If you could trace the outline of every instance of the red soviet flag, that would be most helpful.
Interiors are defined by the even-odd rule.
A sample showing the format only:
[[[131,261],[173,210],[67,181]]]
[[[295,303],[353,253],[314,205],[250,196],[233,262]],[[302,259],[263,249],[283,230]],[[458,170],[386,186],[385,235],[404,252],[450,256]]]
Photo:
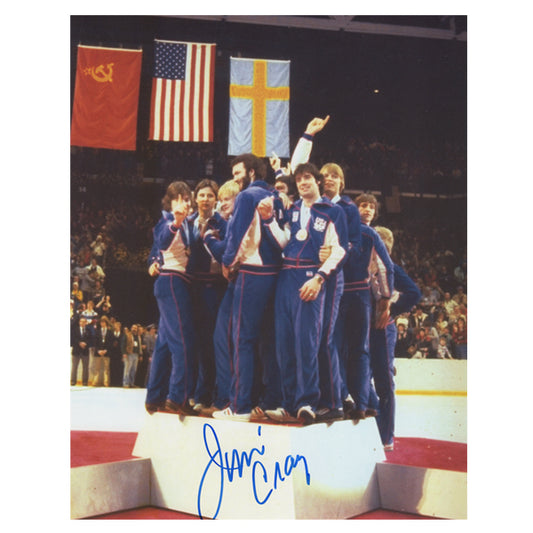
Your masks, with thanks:
[[[78,45],[78,53],[71,130],[71,145],[98,148],[129,150],[136,150],[137,115],[142,55],[142,50],[133,50],[93,47]]]

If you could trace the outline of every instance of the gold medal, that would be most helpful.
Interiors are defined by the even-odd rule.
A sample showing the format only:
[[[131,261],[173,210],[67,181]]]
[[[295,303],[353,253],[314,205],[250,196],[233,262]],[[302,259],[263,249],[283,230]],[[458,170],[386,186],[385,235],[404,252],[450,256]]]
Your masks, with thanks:
[[[300,241],[303,241],[307,239],[308,235],[307,231],[304,229],[300,229],[296,234],[296,239]]]

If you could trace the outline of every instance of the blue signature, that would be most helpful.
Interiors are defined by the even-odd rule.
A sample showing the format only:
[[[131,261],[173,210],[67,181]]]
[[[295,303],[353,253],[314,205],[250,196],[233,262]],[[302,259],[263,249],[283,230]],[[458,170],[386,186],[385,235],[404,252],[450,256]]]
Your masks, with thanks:
[[[292,456],[288,454],[282,466],[277,460],[274,467],[274,471],[269,474],[260,459],[265,456],[265,446],[263,445],[259,448],[252,448],[249,452],[243,451],[239,453],[237,449],[233,449],[230,454],[223,452],[217,435],[211,424],[205,423],[203,429],[204,443],[209,459],[201,479],[198,491],[197,507],[199,517],[203,519],[201,509],[202,493],[207,476],[211,472],[219,484],[219,491],[217,507],[213,519],[218,515],[222,502],[225,479],[230,483],[234,481],[236,472],[241,479],[245,469],[251,467],[252,477],[252,488],[255,501],[260,505],[264,505],[281,482],[285,480],[300,463],[304,467],[307,485],[310,485],[310,475],[306,458],[301,455]],[[261,437],[261,426],[258,425],[258,436]]]

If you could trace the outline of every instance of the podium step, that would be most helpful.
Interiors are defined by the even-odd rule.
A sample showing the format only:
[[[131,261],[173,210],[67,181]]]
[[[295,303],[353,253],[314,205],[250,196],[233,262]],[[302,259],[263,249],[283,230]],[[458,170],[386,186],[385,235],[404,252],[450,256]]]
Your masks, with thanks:
[[[395,452],[385,462],[374,419],[368,419],[357,423],[346,421],[304,427],[223,421],[206,418],[183,418],[173,414],[157,413],[151,417],[147,414],[140,434],[124,434],[122,452],[114,454],[121,458],[135,456],[144,458],[89,465],[95,454],[101,462],[109,455],[103,451],[117,440],[106,432],[92,435],[93,448],[99,442],[101,453],[81,448],[81,456],[73,464],[88,465],[71,469],[71,518],[87,518],[136,509],[156,508],[176,512],[178,516],[210,518],[237,518],[253,516],[263,518],[348,518],[371,516],[374,510],[407,513],[434,518],[466,518],[466,462],[464,445],[419,439],[398,439],[403,454],[412,448],[414,456],[396,458],[412,464],[390,464]],[[436,460],[441,455],[454,461],[460,471],[443,472],[450,461]],[[430,461],[412,461],[427,448],[431,449]],[[80,433],[73,442],[76,449],[88,439]],[[368,464],[355,466],[363,448]],[[205,472],[204,482],[199,495],[199,481]]]
[[[152,469],[151,505],[197,515],[203,518],[236,519],[332,519],[347,518],[379,508],[380,502],[375,465],[385,459],[375,420],[367,419],[359,422],[347,421],[298,426],[237,422],[196,417],[185,417],[164,413],[157,413],[147,417],[145,426],[140,432],[132,455],[151,459]]]

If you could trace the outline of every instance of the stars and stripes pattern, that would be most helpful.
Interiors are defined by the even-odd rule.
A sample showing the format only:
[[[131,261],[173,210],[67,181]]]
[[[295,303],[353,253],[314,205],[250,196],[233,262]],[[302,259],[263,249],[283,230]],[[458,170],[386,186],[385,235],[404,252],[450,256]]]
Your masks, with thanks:
[[[213,120],[215,44],[163,41],[155,40],[155,62],[152,89],[149,139],[162,141],[207,142],[213,141]]]

